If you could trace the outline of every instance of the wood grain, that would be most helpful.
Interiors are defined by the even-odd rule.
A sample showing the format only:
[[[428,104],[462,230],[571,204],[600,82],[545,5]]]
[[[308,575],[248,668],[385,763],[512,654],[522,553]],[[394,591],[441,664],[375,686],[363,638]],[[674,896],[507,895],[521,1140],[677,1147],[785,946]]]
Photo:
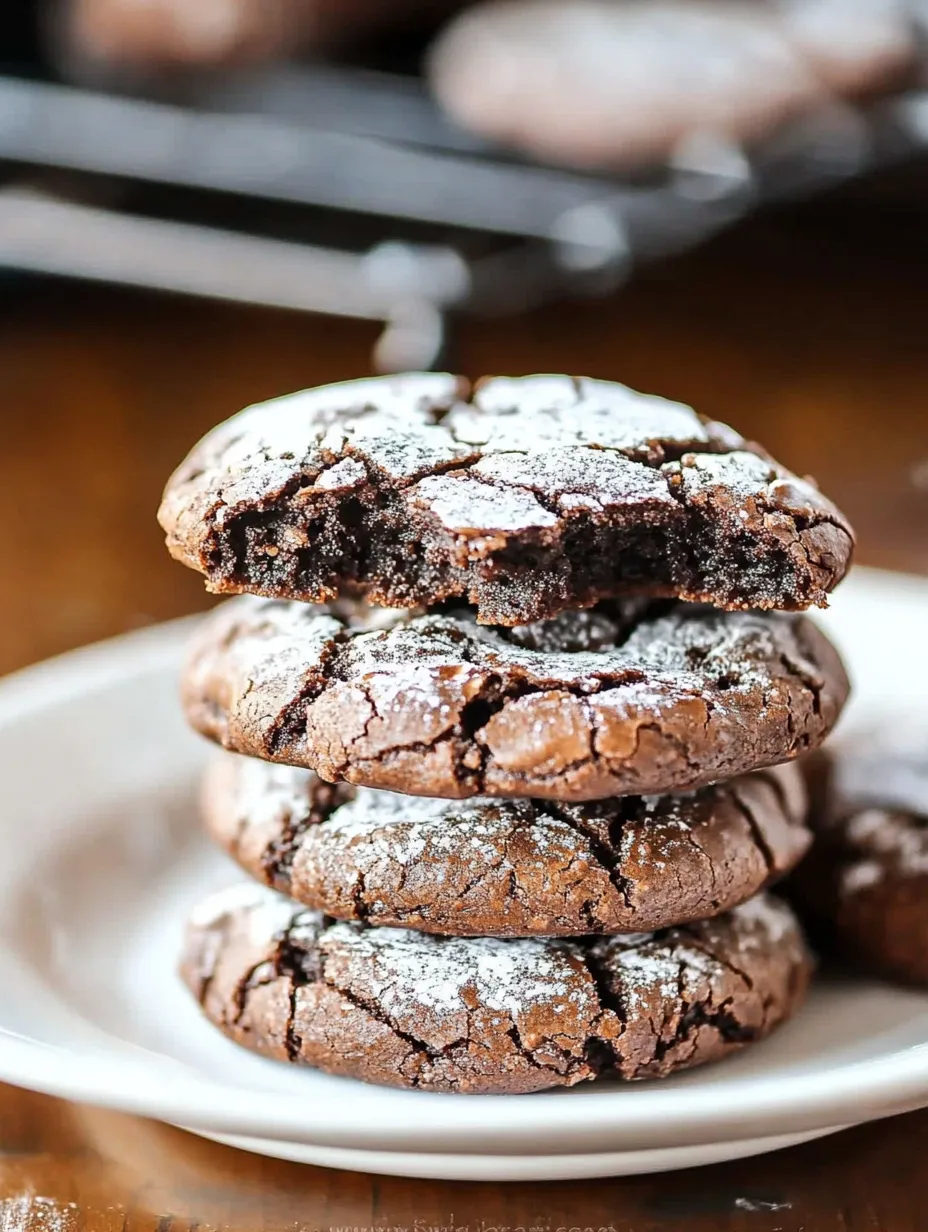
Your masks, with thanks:
[[[573,1232],[768,1232],[924,1232],[923,1153],[928,1131],[928,1111],[853,1130],[774,1155],[671,1174],[592,1181],[511,1185],[407,1180],[300,1166],[244,1154],[153,1123],[5,1089],[0,1164],[0,1226],[7,1232],[190,1232],[261,1228],[264,1232],[433,1232]]]
[[[928,351],[923,337],[927,257],[923,225],[899,215],[825,210],[786,214],[754,224],[694,255],[655,267],[611,303],[562,306],[516,321],[462,323],[455,332],[454,365],[469,373],[560,369],[617,379],[683,399],[761,439],[784,463],[814,474],[857,524],[863,562],[928,572]],[[6,281],[0,308],[0,517],[4,602],[0,608],[0,672],[80,644],[201,607],[208,601],[197,578],[168,560],[153,516],[164,480],[199,434],[246,402],[305,385],[366,374],[374,331],[363,325],[40,282]],[[908,1116],[763,1158],[676,1175],[551,1185],[471,1185],[378,1178],[293,1166],[247,1156],[150,1123],[0,1087],[0,1232],[132,1232],[136,1229],[410,1229],[608,1229],[612,1232],[775,1232],[905,1232],[926,1227],[921,1181],[928,1138],[928,1112]]]

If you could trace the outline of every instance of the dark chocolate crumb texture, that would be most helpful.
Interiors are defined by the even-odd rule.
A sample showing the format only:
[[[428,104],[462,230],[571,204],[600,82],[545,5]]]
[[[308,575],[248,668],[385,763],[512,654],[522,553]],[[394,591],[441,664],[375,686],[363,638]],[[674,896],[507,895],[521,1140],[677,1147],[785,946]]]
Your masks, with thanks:
[[[233,600],[208,617],[195,638],[182,683],[186,715],[194,728],[234,752],[313,769],[324,779],[436,797],[515,796],[578,801],[681,792],[791,759],[819,745],[836,721],[848,693],[848,682],[838,655],[820,630],[803,614],[722,612],[710,607],[662,601],[613,602],[516,629],[480,626],[470,610],[420,615],[341,603],[325,608],[245,597]]]
[[[793,867],[809,846],[805,793],[798,765],[785,765],[682,796],[616,798],[592,804],[480,799],[464,802],[422,798],[323,782],[313,772],[223,753],[210,766],[203,786],[203,810],[209,834],[256,879],[331,917],[458,936],[572,936],[650,931],[718,915],[740,904]]]
[[[846,520],[809,480],[797,478],[728,427],[702,419],[689,407],[602,381],[553,376],[487,379],[472,389],[458,376],[416,373],[326,386],[247,409],[207,435],[169,481],[159,515],[172,555],[203,574],[212,590],[316,602],[349,595],[391,607],[429,606],[456,599],[475,605],[480,622],[512,626],[627,593],[672,596],[732,609],[799,609],[822,604],[849,567],[854,537]]]
[[[718,1059],[764,1037],[799,1007],[811,969],[799,926],[786,905],[762,895],[716,919],[662,932],[584,942],[549,939],[447,938],[398,929],[329,921],[253,883],[212,898],[195,913],[189,928],[182,974],[209,1019],[234,1041],[270,1057],[384,1085],[470,1093],[527,1093],[611,1074],[627,1079],[656,1077]]]

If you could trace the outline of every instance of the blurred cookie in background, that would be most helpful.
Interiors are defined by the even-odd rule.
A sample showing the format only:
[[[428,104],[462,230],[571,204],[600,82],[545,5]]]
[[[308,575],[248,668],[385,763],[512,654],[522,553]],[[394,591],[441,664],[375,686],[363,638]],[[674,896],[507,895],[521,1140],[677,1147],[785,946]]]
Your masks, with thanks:
[[[902,5],[891,0],[796,0],[792,3],[693,3],[676,0],[618,3],[613,0],[506,0],[470,8],[443,31],[429,57],[432,89],[446,109],[461,125],[541,158],[590,166],[620,166],[664,159],[697,133],[736,141],[753,140],[831,100],[877,90],[907,72],[915,52],[915,37]]]
[[[93,66],[103,74],[237,67],[367,46],[404,31],[433,32],[447,19],[427,58],[429,82],[441,106],[464,128],[541,159],[590,167],[619,167],[665,160],[695,137],[750,142],[834,100],[866,96],[903,81],[912,70],[917,50],[916,24],[902,0],[803,0],[719,3],[715,0],[506,0],[475,5],[452,0],[197,0],[61,0],[46,12],[45,24],[59,61],[80,77]],[[395,69],[392,41],[384,45],[381,68]]]
[[[810,822],[815,838],[812,850],[793,878],[795,894],[817,938],[853,965],[902,982],[928,985],[928,729],[914,729],[903,724],[889,732],[873,731],[848,737],[816,755],[808,765],[812,804]]]
[[[100,61],[154,68],[204,67],[208,68],[257,63],[290,56],[303,51],[319,51],[362,39],[388,27],[436,17],[454,7],[454,0],[392,0],[387,4],[371,0],[196,0],[72,0],[60,11],[77,55]]]

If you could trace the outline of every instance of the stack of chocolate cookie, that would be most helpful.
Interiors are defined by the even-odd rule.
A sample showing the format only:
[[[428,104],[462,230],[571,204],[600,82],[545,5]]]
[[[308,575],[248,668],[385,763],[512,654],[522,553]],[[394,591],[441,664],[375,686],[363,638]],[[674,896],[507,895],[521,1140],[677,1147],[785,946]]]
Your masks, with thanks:
[[[790,908],[764,893],[808,848],[805,796],[795,758],[820,744],[837,719],[849,689],[837,652],[800,610],[822,602],[848,569],[853,535],[834,505],[737,434],[681,405],[609,383],[552,376],[486,380],[474,389],[450,375],[413,374],[325,387],[249,409],[207,435],[169,482],[160,514],[173,555],[204,574],[214,592],[245,592],[205,621],[185,669],[184,702],[192,726],[228,750],[209,770],[202,794],[207,828],[253,878],[203,905],[191,922],[183,974],[210,1019],[233,1040],[271,1056],[381,1083],[453,1091],[526,1092],[604,1075],[652,1077],[721,1057],[763,1036],[795,1010],[809,979],[808,953]]]

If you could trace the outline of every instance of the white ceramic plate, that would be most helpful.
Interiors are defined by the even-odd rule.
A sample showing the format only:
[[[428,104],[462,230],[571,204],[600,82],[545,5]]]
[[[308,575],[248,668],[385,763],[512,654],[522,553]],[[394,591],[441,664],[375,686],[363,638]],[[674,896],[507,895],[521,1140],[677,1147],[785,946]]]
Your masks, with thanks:
[[[505,1181],[550,1181],[663,1172],[733,1160],[793,1146],[845,1127],[835,1127],[803,1134],[647,1150],[548,1155],[494,1155],[367,1151],[209,1133],[202,1136],[245,1150],[297,1162],[335,1168],[391,1175],[454,1180]]]
[[[0,1079],[58,1095],[147,1115],[283,1157],[409,1175],[512,1179],[648,1171],[746,1155],[928,1103],[928,996],[868,982],[820,983],[800,1016],[770,1040],[725,1063],[660,1083],[592,1085],[526,1097],[459,1097],[387,1090],[265,1062],[219,1037],[203,1020],[173,973],[184,915],[196,897],[238,875],[198,835],[192,807],[192,787],[207,749],[182,726],[174,682],[188,623],[152,629],[42,665],[0,683],[0,827],[4,856],[0,869]],[[849,721],[918,712],[928,694],[928,665],[922,645],[928,582],[858,571],[824,619],[848,657],[858,690]]]

